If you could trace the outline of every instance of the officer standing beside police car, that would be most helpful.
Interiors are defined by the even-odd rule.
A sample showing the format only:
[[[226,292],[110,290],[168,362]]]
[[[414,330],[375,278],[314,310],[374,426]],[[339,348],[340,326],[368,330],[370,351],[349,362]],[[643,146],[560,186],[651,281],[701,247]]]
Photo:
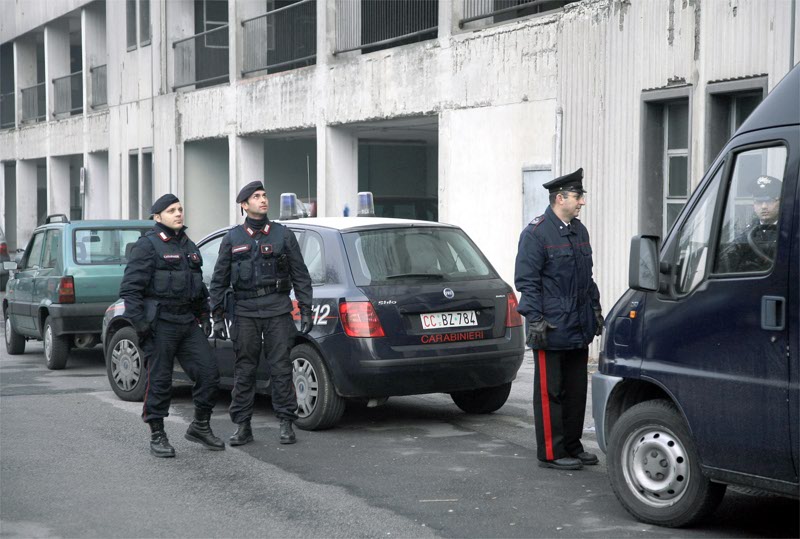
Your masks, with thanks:
[[[294,233],[282,224],[270,221],[267,215],[269,204],[262,181],[254,181],[243,187],[235,200],[247,216],[244,223],[229,230],[222,240],[210,287],[215,338],[232,338],[236,355],[230,416],[238,428],[228,441],[233,447],[254,441],[251,426],[256,386],[256,372],[263,348],[269,367],[273,409],[280,422],[280,444],[292,444],[297,440],[291,424],[297,417],[297,403],[293,380],[290,350],[297,332],[291,314],[293,307],[289,294],[293,287],[301,315],[301,334],[312,330],[312,291],[311,280]],[[229,336],[225,313],[231,324]],[[230,308],[229,301],[235,301],[235,307]]]
[[[125,314],[136,331],[144,354],[147,368],[147,381],[142,418],[151,428],[150,450],[155,457],[175,457],[175,452],[164,430],[164,418],[168,415],[171,396],[174,357],[178,359],[184,370],[193,381],[194,420],[186,431],[185,438],[213,450],[225,450],[225,445],[211,430],[210,417],[217,400],[219,372],[207,338],[211,330],[208,309],[209,292],[202,280],[202,259],[197,247],[185,233],[183,206],[175,195],[167,194],[157,199],[150,210],[156,222],[153,229],[138,239],[132,248],[120,287],[120,296],[125,302]]]
[[[542,215],[534,219],[521,233],[515,267],[515,285],[521,296],[518,311],[526,318],[528,325],[527,344],[533,348],[535,369],[533,402],[539,464],[543,467],[570,470],[580,469],[584,465],[598,464],[597,456],[586,451],[581,442],[586,404],[588,347],[592,340],[602,332],[603,320],[599,291],[592,275],[592,252],[587,230],[577,217],[585,203],[583,183],[583,168],[555,179],[542,186],[549,191],[550,205]]]

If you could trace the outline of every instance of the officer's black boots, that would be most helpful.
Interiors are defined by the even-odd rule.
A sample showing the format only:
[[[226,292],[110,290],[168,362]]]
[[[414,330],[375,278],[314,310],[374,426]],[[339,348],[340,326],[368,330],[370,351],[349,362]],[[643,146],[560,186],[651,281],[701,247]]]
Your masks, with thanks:
[[[150,452],[157,457],[164,458],[175,457],[175,450],[170,444],[164,430],[163,419],[154,419],[149,422],[151,430]]]
[[[229,439],[229,444],[232,446],[237,446],[244,445],[254,440],[250,422],[249,420],[239,423],[236,431]]]
[[[280,444],[294,444],[296,441],[296,437],[292,427],[292,421],[287,419],[281,419],[280,424]]]
[[[217,451],[226,449],[223,441],[214,435],[210,426],[210,412],[195,409],[195,419],[190,425],[186,432],[185,437],[189,441],[202,444],[208,449]]]

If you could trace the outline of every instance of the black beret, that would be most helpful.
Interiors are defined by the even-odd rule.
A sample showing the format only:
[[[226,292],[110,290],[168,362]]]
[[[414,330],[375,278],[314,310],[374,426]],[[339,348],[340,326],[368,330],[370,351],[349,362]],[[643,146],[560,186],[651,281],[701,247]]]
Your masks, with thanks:
[[[156,214],[160,213],[173,204],[180,201],[174,194],[169,193],[162,196],[156,200],[153,204],[151,208],[151,213]]]
[[[752,194],[755,199],[776,199],[780,198],[782,185],[781,181],[774,177],[766,175],[762,175],[756,179],[752,187]]]
[[[241,203],[246,202],[253,193],[259,190],[265,191],[265,189],[262,182],[257,180],[249,183],[242,188],[238,194],[236,198],[236,203]]]
[[[583,173],[583,169],[579,167],[579,169],[571,173],[554,179],[547,183],[543,184],[543,187],[551,193],[566,191],[574,192],[580,194],[586,193],[582,186]]]

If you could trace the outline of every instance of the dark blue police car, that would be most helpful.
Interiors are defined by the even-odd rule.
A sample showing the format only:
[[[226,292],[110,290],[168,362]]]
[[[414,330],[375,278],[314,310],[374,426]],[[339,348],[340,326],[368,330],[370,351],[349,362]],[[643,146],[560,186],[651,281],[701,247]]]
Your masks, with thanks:
[[[281,221],[295,232],[314,285],[313,313],[315,325],[310,335],[298,335],[291,353],[299,408],[297,426],[308,430],[328,428],[339,422],[347,399],[359,400],[374,406],[393,396],[449,392],[457,406],[469,413],[491,413],[504,405],[523,358],[524,342],[522,319],[516,311],[516,296],[466,234],[456,226],[424,221],[365,217],[349,218],[312,218]],[[121,300],[109,307],[103,323],[103,340],[109,380],[115,393],[124,400],[142,400],[146,374],[136,334],[124,315],[124,306]],[[230,341],[209,340],[216,353],[223,388],[233,387],[234,352]],[[225,228],[197,242],[203,259],[204,280],[209,283]],[[258,371],[258,391],[269,394],[269,376],[263,361]],[[176,379],[188,379],[176,364]]]

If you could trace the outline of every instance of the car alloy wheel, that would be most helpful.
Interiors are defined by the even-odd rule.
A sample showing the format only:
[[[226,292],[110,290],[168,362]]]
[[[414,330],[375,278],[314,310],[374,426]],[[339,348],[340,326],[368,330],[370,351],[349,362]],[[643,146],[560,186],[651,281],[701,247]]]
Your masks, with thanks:
[[[114,347],[111,354],[111,371],[114,381],[121,390],[130,391],[138,384],[142,370],[142,363],[138,348],[134,343],[126,339],[121,339]]]
[[[293,360],[293,378],[298,404],[298,409],[297,413],[299,417],[303,418],[307,417],[313,413],[316,407],[319,394],[319,386],[316,372],[313,366],[307,359],[301,357]]]

